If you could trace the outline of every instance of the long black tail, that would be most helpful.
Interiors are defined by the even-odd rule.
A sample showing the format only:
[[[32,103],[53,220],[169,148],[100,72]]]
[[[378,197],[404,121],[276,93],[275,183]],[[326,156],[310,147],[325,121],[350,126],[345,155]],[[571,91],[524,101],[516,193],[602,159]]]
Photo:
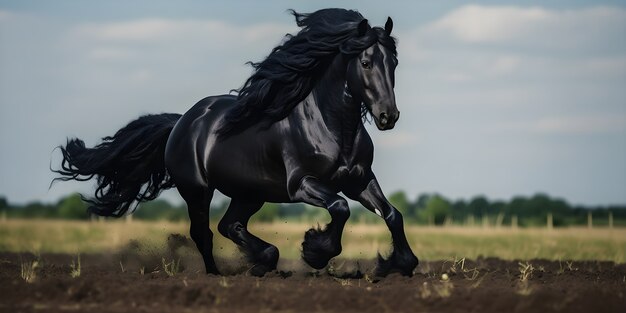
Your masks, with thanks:
[[[70,180],[85,181],[94,177],[98,180],[94,198],[82,198],[93,205],[88,209],[97,215],[118,217],[124,215],[134,204],[155,199],[163,190],[175,187],[164,166],[164,154],[167,140],[176,122],[180,119],[181,115],[177,114],[161,114],[159,115],[145,115],[131,122],[120,130],[112,137],[105,137],[101,143],[92,148],[87,148],[82,140],[76,138],[67,140],[67,145],[59,147],[63,156],[60,170],[52,170],[61,175],[53,181],[66,181]]]

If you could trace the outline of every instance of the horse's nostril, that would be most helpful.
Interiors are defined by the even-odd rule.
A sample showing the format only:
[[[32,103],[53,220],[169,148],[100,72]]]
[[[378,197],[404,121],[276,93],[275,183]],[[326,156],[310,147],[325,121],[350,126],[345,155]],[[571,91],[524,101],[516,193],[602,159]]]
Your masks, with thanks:
[[[387,124],[388,120],[388,115],[384,112],[380,114],[380,116],[379,120],[380,124],[384,126],[385,125]]]

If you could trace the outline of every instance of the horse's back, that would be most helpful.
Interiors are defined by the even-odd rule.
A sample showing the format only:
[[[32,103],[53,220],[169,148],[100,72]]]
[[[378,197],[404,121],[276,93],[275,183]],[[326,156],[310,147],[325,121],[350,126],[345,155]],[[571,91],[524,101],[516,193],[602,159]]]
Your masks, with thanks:
[[[255,125],[234,133],[220,136],[218,132],[228,112],[235,107],[236,96],[225,95],[208,97],[200,101],[181,117],[169,137],[165,155],[165,163],[169,173],[177,186],[192,184],[218,189],[227,196],[235,197],[244,195],[248,198],[259,197],[266,201],[285,202],[289,201],[285,186],[285,171],[278,145],[281,141],[272,130]]]
[[[165,164],[168,171],[174,181],[177,185],[186,184],[196,184],[207,185],[205,164],[201,161],[206,159],[206,154],[209,150],[209,146],[216,142],[217,138],[216,130],[223,119],[223,115],[232,107],[237,97],[229,95],[221,95],[206,97],[198,102],[183,115],[174,127],[168,139],[165,154]]]

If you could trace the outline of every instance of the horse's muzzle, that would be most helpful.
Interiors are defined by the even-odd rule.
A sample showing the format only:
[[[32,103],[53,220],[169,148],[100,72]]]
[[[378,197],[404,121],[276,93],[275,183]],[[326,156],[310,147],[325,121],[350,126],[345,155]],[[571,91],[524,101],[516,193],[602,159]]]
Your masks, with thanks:
[[[383,112],[377,117],[374,117],[375,122],[379,130],[386,130],[394,128],[395,124],[399,118],[400,114],[400,111],[395,111],[394,113],[390,114]]]

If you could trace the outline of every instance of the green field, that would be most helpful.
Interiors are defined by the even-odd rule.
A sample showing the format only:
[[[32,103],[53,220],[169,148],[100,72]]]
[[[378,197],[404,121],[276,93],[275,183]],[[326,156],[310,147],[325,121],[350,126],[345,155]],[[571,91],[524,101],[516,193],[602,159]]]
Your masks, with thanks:
[[[431,227],[407,225],[406,229],[409,241],[415,252],[423,260],[438,260],[456,258],[498,257],[504,259],[531,259],[540,258],[554,260],[605,260],[620,263],[626,262],[626,228],[556,228],[551,230],[543,228],[502,228],[460,227]],[[42,253],[98,253],[119,251],[134,239],[151,252],[164,248],[167,236],[172,233],[188,235],[188,223],[129,221],[95,221],[29,220],[10,219],[0,221],[0,251]],[[384,224],[368,224],[348,223],[344,233],[342,258],[373,258],[378,251],[386,253],[390,246],[390,236]],[[277,222],[273,223],[251,223],[250,231],[279,248],[282,258],[298,258],[304,232],[312,225],[292,222]],[[215,254],[221,256],[231,256],[237,253],[235,245],[215,232]]]

